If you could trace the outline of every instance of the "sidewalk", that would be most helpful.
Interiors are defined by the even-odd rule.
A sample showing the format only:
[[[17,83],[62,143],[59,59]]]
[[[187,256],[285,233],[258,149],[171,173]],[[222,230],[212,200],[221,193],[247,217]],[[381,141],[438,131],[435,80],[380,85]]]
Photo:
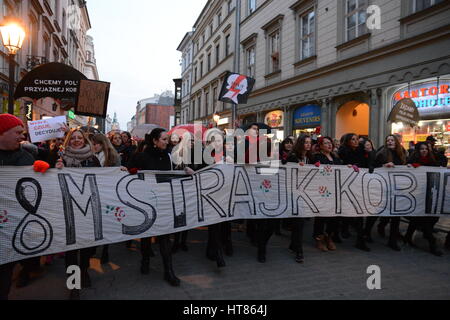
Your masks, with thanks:
[[[102,267],[97,258],[91,260],[92,267],[90,271],[93,288],[82,290],[81,299],[86,300],[114,300],[118,299],[147,300],[260,300],[337,299],[341,300],[354,299],[370,300],[375,299],[391,300],[396,299],[450,299],[450,251],[445,251],[444,257],[436,257],[427,252],[428,247],[421,233],[416,233],[415,240],[421,250],[403,246],[401,252],[395,252],[385,246],[386,240],[373,233],[375,243],[370,245],[372,252],[368,253],[353,248],[354,237],[338,245],[338,250],[334,252],[322,253],[315,249],[312,237],[312,221],[307,221],[305,228],[305,264],[298,265],[287,249],[289,243],[288,232],[283,230],[283,235],[271,237],[267,253],[267,264],[261,264],[256,261],[256,248],[251,246],[244,233],[233,232],[234,257],[225,257],[227,266],[219,271],[214,263],[206,259],[205,254],[207,231],[203,230],[190,231],[188,239],[189,252],[179,252],[173,256],[176,275],[181,279],[181,287],[177,288],[170,287],[163,279],[163,268],[158,246],[152,246],[157,256],[151,259],[151,274],[145,277],[139,273],[140,261],[140,253],[136,248],[127,249],[123,243],[110,246],[110,255],[111,263]],[[36,279],[29,287],[21,289],[12,288],[10,298],[14,300],[31,299],[66,299],[69,293],[65,287],[64,259],[56,259],[53,266],[46,267],[46,274],[40,279]],[[371,291],[367,289],[366,282],[369,276],[366,272],[370,265],[378,265],[381,269],[381,282],[382,290]],[[445,234],[439,233],[439,245],[442,250]],[[99,257],[102,248],[98,248],[97,252]],[[134,246],[138,246],[139,242],[134,242]],[[402,224],[403,233],[406,225]]]

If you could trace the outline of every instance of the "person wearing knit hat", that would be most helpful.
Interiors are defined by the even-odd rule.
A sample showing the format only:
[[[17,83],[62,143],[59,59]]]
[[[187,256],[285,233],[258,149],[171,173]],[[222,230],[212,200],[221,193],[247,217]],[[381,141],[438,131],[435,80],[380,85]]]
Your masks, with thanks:
[[[32,166],[34,162],[33,156],[29,153],[21,148],[21,143],[25,138],[24,133],[24,123],[18,118],[9,114],[0,114],[0,166]],[[20,272],[17,284],[18,287],[23,287],[28,284],[32,273],[40,271],[39,257],[20,261],[23,268]],[[0,300],[6,300],[8,297],[12,280],[12,275],[15,263],[10,263],[0,266]]]
[[[8,151],[12,151],[16,150],[20,148],[20,144],[25,138],[23,134],[24,129],[24,125],[22,121],[18,118],[13,115],[7,114],[0,114],[0,150]]]

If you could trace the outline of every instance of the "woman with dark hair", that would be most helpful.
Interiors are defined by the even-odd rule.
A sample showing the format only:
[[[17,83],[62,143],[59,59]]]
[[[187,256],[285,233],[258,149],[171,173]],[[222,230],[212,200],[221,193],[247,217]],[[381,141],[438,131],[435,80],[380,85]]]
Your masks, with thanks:
[[[288,138],[281,142],[279,150],[279,158],[282,162],[286,162],[289,156],[291,151],[292,151],[294,146],[294,142],[292,139]]]
[[[381,150],[377,153],[375,162],[377,167],[393,168],[397,165],[407,165],[407,157],[406,152],[395,135],[388,135],[385,140],[385,143]],[[397,243],[397,239],[401,236],[399,231],[400,221],[399,216],[394,218],[383,218],[390,221],[390,233],[389,237],[388,246],[392,249],[396,251],[400,251],[401,250]],[[375,219],[372,219],[371,224],[366,229],[371,231]]]
[[[56,161],[55,168],[62,169],[66,167],[75,168],[84,168],[99,167],[101,166],[99,161],[94,154],[90,142],[86,137],[84,133],[78,129],[72,129],[68,134],[64,143],[64,152],[61,158]],[[81,284],[82,288],[87,288],[91,287],[91,281],[88,272],[90,265],[90,258],[95,252],[95,247],[91,248],[87,248],[66,252],[65,257],[66,268],[75,265],[79,266],[81,271]],[[79,299],[80,290],[73,289],[70,293],[70,299]]]
[[[332,251],[336,251],[336,246],[334,242],[333,243],[333,238],[337,235],[338,231],[337,218],[332,217],[328,218],[320,217],[316,217],[314,220],[314,231],[313,238],[315,239],[317,248],[323,252]],[[318,143],[320,150],[320,152],[314,155],[313,160],[314,164],[318,162],[325,165],[342,165],[342,162],[339,158],[334,152],[334,147],[332,138],[328,137],[323,137],[319,139]],[[326,224],[326,230],[324,229]]]
[[[369,173],[373,173],[376,165],[375,161],[376,157],[376,153],[373,142],[369,139],[363,137],[360,144],[360,149],[362,153],[362,158],[360,163],[360,167],[369,169]],[[374,243],[371,235],[371,229],[373,225],[377,219],[377,217],[365,217],[364,237],[368,243]]]
[[[289,155],[286,161],[281,160],[283,164],[288,162],[298,164],[302,166],[312,163],[312,155],[311,151],[312,143],[311,137],[304,135],[298,138],[296,143]],[[303,240],[304,218],[293,218],[288,221],[291,227],[291,241],[289,249],[296,254],[295,261],[299,263],[304,263]]]
[[[362,150],[359,147],[359,140],[357,135],[353,133],[350,133],[343,136],[341,140],[342,144],[339,150],[339,156],[342,161],[342,164],[351,167],[353,167],[355,171],[359,171],[358,166],[360,168],[363,156]],[[364,251],[370,251],[370,248],[367,247],[364,235],[363,227],[364,219],[359,217],[351,218],[342,218],[342,226],[343,230],[342,235],[344,238],[348,238],[349,234],[348,229],[349,225],[352,224],[357,233],[357,238],[355,246],[357,248]]]
[[[433,255],[440,256],[444,255],[441,251],[437,249],[436,240],[433,234],[434,225],[439,221],[439,217],[413,217],[409,218],[409,225],[403,241],[413,247],[416,247],[412,239],[414,234],[417,229],[421,229],[423,232],[424,238],[428,240],[430,251]],[[430,145],[425,142],[420,142],[415,147],[413,152],[408,160],[409,167],[417,168],[421,166],[439,167],[439,164],[434,155]]]
[[[128,164],[128,169],[148,170],[169,171],[173,170],[173,166],[171,158],[167,151],[168,141],[168,134],[164,129],[156,128],[150,134],[145,136],[145,149],[143,152],[136,154]],[[163,235],[157,237],[164,266],[164,278],[171,286],[180,286],[180,281],[175,275],[173,270],[171,248],[170,239],[170,235]],[[141,273],[145,275],[149,273],[149,267],[151,252],[151,238],[141,239],[141,252],[142,256],[141,267]]]

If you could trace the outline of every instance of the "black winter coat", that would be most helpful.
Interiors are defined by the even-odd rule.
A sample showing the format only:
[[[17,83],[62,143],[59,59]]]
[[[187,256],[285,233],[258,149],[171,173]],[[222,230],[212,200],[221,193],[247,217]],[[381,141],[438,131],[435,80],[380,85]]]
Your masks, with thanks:
[[[152,147],[147,147],[144,152],[139,153],[135,154],[129,162],[127,166],[130,169],[135,168],[141,170],[171,171],[173,169],[173,165],[169,154],[166,150],[162,150]]]
[[[333,161],[330,161],[327,157],[327,156],[322,153],[318,153],[314,155],[314,163],[320,162],[321,164],[328,165],[342,165],[342,163],[341,159],[336,156],[335,154],[331,153],[331,155],[333,159]]]
[[[376,167],[381,167],[389,162],[385,151],[385,148],[383,148],[377,153],[375,163],[376,163]],[[392,155],[392,161],[394,164],[395,165],[406,165],[406,162],[403,162],[397,154],[393,151],[389,149],[387,152],[390,152]]]
[[[24,150],[21,147],[21,149],[14,151],[8,151],[0,150],[0,166],[31,166],[34,164],[35,160],[33,156],[28,152]]]
[[[339,157],[341,160],[343,165],[355,165],[359,167],[363,167],[361,165],[363,156],[362,151],[360,148],[358,148],[354,150],[350,148],[345,146],[341,146],[338,153]]]

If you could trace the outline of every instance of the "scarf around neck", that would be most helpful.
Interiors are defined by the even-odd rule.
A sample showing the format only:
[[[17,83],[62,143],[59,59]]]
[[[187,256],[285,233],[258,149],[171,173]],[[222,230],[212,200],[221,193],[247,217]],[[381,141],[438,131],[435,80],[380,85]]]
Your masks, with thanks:
[[[81,163],[86,160],[92,157],[93,153],[89,145],[87,145],[81,149],[74,149],[70,147],[67,147],[64,154],[63,159],[65,162],[67,167],[82,167]]]

